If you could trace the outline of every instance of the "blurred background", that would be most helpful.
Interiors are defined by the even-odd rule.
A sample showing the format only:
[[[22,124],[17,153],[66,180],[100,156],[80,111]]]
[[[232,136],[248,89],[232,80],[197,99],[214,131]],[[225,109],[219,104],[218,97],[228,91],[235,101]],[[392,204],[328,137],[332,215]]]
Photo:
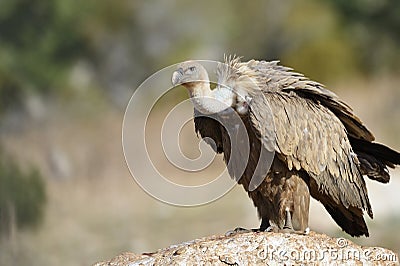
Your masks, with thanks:
[[[366,1],[327,0],[211,1],[116,1],[94,0],[80,1],[54,0],[2,0],[0,4],[0,265],[85,265],[110,258],[124,251],[147,252],[173,244],[212,234],[221,234],[238,226],[252,228],[259,227],[256,211],[242,188],[238,187],[217,201],[197,208],[180,208],[161,203],[143,192],[130,175],[125,163],[121,143],[121,128],[125,108],[134,90],[149,76],[162,68],[187,59],[222,60],[224,53],[242,55],[244,60],[257,59],[277,59],[327,86],[352,106],[356,113],[375,134],[378,141],[400,150],[400,2],[396,0]],[[312,201],[310,228],[334,236],[345,236],[360,244],[386,247],[400,252],[400,236],[397,231],[400,225],[400,172],[393,170],[391,183],[384,185],[367,180],[370,197],[375,216],[374,220],[367,218],[371,237],[354,239],[343,234],[319,203]],[[188,124],[189,132],[181,141],[197,149],[197,141],[192,124]],[[183,88],[177,88],[179,97],[188,98]],[[150,137],[159,139],[159,134],[154,131]]]

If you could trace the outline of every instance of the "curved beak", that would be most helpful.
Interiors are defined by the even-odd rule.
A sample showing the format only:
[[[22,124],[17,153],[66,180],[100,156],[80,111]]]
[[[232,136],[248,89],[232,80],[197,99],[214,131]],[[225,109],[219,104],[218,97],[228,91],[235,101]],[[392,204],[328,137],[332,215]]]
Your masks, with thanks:
[[[184,73],[183,74],[183,70],[184,69],[180,68],[179,69],[173,72],[172,79],[172,85],[175,86],[180,84],[182,78]]]

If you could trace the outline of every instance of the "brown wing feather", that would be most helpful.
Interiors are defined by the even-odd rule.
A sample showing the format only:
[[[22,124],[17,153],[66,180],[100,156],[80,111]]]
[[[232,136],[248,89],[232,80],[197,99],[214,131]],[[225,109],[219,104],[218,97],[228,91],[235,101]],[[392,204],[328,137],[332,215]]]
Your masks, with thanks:
[[[269,62],[252,60],[246,63],[235,63],[241,65],[240,69],[248,68],[242,74],[251,76],[253,80],[257,81],[259,89],[268,92],[279,92],[294,93],[303,98],[309,99],[315,102],[317,106],[322,105],[329,109],[332,113],[336,115],[345,128],[352,147],[360,162],[361,173],[374,180],[385,183],[389,181],[390,177],[388,167],[394,168],[395,165],[400,165],[400,153],[386,146],[371,142],[375,139],[372,133],[367,129],[349,106],[338,98],[334,93],[324,88],[324,86],[305,77],[301,74],[293,72],[291,68],[278,65],[278,61]]]
[[[347,104],[340,100],[336,94],[324,88],[322,84],[310,80],[303,75],[292,71],[292,69],[284,66],[278,65],[279,61],[272,61],[270,62],[252,60],[246,63],[242,63],[255,72],[257,77],[258,83],[262,84],[261,89],[272,92],[279,91],[292,91],[300,95],[320,102],[331,110],[341,121],[345,126],[350,136],[370,141],[375,139],[372,133],[366,128],[358,117],[353,114],[353,110]]]
[[[276,150],[281,158],[286,161],[289,169],[294,168],[298,170],[307,172],[310,178],[309,182],[311,194],[315,198],[321,201],[336,221],[344,230],[353,235],[358,235],[362,232],[368,234],[362,213],[365,209],[372,218],[372,212],[367,193],[365,182],[358,167],[358,160],[354,154],[346,133],[346,129],[332,111],[322,105],[311,100],[302,98],[295,94],[280,92],[264,93],[264,97],[254,97],[251,104],[250,116],[255,130],[260,132],[261,136],[270,139],[272,134],[276,134]],[[267,110],[271,108],[274,119],[275,132],[271,132],[264,126],[267,122],[262,119],[263,115],[261,110]],[[355,225],[349,226],[352,222],[360,226]],[[339,221],[347,217],[347,220]]]

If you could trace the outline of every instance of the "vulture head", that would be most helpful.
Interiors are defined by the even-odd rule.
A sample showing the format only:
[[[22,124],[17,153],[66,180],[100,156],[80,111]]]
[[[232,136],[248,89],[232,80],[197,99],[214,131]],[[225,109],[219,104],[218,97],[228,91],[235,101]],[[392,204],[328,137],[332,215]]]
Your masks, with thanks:
[[[182,85],[190,91],[194,89],[194,87],[200,84],[208,85],[209,81],[208,74],[206,70],[202,65],[195,61],[186,61],[178,64],[177,69],[172,76],[172,82],[173,86]]]
[[[188,91],[195,108],[203,114],[207,114],[218,113],[227,109],[233,105],[236,99],[236,96],[233,91],[226,87],[217,85],[219,86],[211,91],[209,77],[207,71],[201,64],[195,61],[188,61],[178,64],[177,70],[173,72],[172,81],[173,86],[181,85],[185,87]]]

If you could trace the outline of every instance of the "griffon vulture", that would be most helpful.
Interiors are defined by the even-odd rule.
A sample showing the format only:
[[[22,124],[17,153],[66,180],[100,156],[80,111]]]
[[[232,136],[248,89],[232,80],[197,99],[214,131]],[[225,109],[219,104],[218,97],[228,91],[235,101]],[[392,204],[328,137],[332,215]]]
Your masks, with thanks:
[[[195,108],[195,130],[204,138],[211,138],[214,143],[209,143],[217,153],[223,153],[230,175],[244,187],[257,209],[261,221],[260,230],[308,232],[309,201],[311,196],[321,202],[334,220],[344,231],[352,236],[370,235],[363,215],[365,211],[372,219],[373,215],[367,192],[364,176],[383,183],[390,182],[388,167],[393,168],[400,163],[400,154],[386,146],[374,142],[374,136],[363,124],[350,107],[322,85],[309,79],[287,67],[281,66],[277,60],[269,62],[253,60],[241,62],[239,58],[228,57],[217,68],[218,83],[215,89],[211,89],[207,70],[197,61],[187,61],[179,64],[172,77],[173,86],[182,85],[188,90]],[[250,143],[248,159],[232,153],[240,153],[241,148],[233,149],[241,142],[240,138],[231,137],[235,134],[235,125],[229,129],[229,116],[235,114],[239,116],[245,128]],[[265,150],[275,152],[270,167],[262,167],[268,163],[261,155]],[[252,176],[261,174],[262,178],[256,187],[251,187]],[[244,162],[243,171],[237,171],[239,162]]]

